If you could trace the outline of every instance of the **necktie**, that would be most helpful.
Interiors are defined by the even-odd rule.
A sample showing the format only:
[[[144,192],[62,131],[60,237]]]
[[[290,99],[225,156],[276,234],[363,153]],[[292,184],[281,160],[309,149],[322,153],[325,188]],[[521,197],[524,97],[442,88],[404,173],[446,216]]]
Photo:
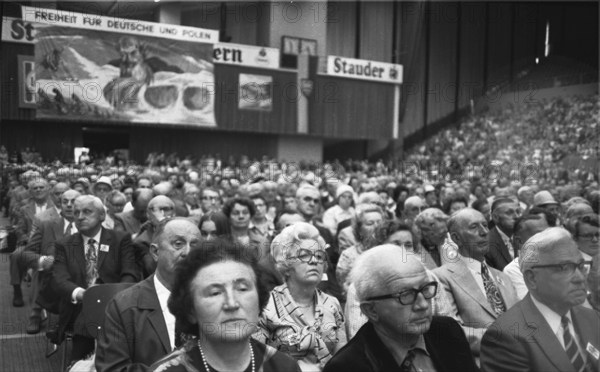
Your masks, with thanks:
[[[565,350],[570,361],[573,365],[576,372],[585,371],[585,363],[581,354],[569,330],[569,319],[564,315],[561,319],[561,324],[563,328],[563,337]]]
[[[95,240],[91,238],[88,242],[88,248],[86,254],[86,271],[88,287],[93,285],[97,277],[97,255],[95,247]]]
[[[68,236],[72,234],[72,230],[73,222],[69,222],[66,228],[65,232],[65,236]]]
[[[409,372],[413,371],[413,362],[415,357],[415,353],[414,350],[409,350],[406,357],[405,358],[400,367],[401,372]]]
[[[486,266],[483,262],[481,268],[481,273],[486,294],[489,303],[496,314],[499,315],[506,311],[506,307],[503,300],[501,295],[496,285],[492,279]]]

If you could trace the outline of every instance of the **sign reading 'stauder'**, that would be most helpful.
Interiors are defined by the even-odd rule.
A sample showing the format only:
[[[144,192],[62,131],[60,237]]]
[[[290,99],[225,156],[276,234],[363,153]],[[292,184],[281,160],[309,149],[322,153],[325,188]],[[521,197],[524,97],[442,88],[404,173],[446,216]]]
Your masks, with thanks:
[[[356,59],[337,56],[328,56],[327,67],[327,74],[342,77],[398,84],[402,83],[403,65],[375,61]]]

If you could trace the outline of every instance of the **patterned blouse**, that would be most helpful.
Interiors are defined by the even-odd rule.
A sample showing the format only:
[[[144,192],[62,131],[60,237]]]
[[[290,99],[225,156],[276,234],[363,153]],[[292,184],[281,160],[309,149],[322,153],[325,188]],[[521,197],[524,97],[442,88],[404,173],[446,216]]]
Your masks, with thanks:
[[[335,297],[326,294],[317,289],[315,291],[315,323],[309,324],[299,306],[292,297],[286,283],[273,289],[268,303],[259,322],[259,331],[253,335],[258,340],[274,347],[278,350],[286,353],[298,360],[303,371],[320,371],[332,356],[338,344],[343,345],[346,341],[343,312],[339,302]]]

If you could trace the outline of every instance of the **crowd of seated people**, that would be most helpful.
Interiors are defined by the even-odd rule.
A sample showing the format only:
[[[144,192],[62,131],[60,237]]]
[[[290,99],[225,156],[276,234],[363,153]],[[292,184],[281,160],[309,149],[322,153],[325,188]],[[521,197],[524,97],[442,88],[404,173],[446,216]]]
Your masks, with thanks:
[[[152,154],[144,166],[110,162],[67,166],[60,164],[4,164],[4,209],[17,234],[17,247],[10,255],[10,278],[13,289],[12,305],[29,310],[28,334],[45,330],[52,341],[60,345],[68,331],[74,334],[70,362],[91,358],[97,371],[211,371],[215,370],[266,371],[415,371],[585,370],[598,372],[600,343],[599,261],[600,242],[598,172],[583,169],[556,171],[565,155],[578,153],[568,140],[595,151],[595,144],[587,139],[590,122],[575,112],[599,105],[578,98],[565,107],[558,101],[521,111],[515,109],[475,119],[436,136],[406,157],[408,166],[350,161],[323,165],[278,163],[266,158],[259,162],[208,157],[199,161]],[[91,286],[122,282],[134,285],[116,295],[107,306],[103,332],[94,340],[83,323],[81,304]],[[535,175],[489,165],[494,161],[539,162]],[[34,291],[32,299],[24,299],[20,286],[29,271]],[[49,328],[44,321],[44,312],[58,313],[58,328]],[[450,164],[448,169],[437,168],[439,177],[430,172],[433,164]],[[577,128],[555,130],[561,120]],[[548,105],[562,113],[550,116]]]

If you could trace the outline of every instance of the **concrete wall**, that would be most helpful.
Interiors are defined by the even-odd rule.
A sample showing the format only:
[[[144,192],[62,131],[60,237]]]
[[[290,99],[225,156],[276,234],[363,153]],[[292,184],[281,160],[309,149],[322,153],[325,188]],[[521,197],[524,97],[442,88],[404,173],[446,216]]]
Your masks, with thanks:
[[[304,136],[280,136],[277,141],[277,158],[279,161],[298,162],[302,160],[310,162],[322,162],[323,158],[323,140],[319,138]]]

